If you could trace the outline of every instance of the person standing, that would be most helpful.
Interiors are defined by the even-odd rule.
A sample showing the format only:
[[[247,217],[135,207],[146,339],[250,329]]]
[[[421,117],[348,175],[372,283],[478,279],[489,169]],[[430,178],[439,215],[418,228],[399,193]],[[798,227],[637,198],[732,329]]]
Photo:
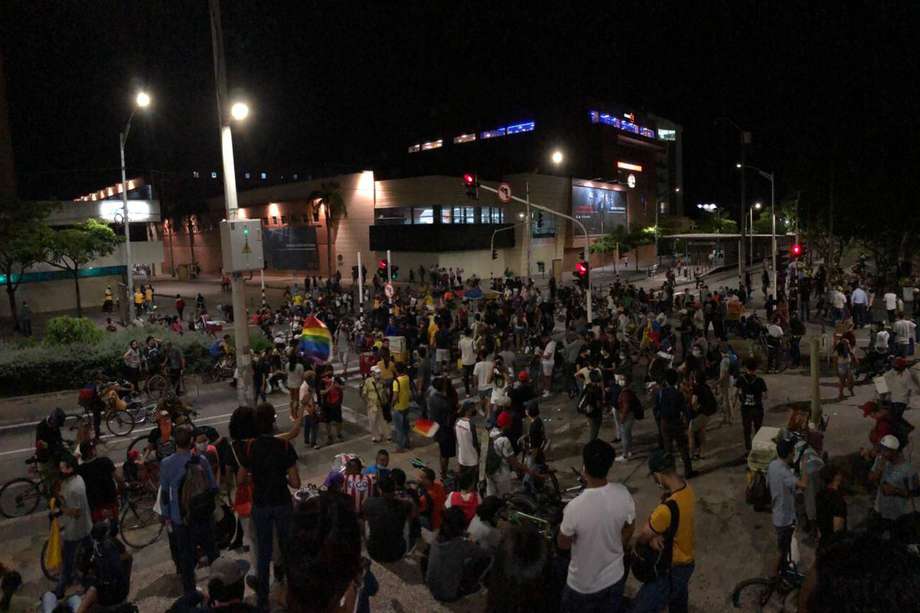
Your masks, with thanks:
[[[878,487],[871,522],[874,531],[881,535],[890,531],[893,541],[898,536],[894,534],[896,523],[899,519],[911,512],[910,500],[912,491],[918,487],[918,475],[901,451],[901,445],[897,437],[889,433],[880,439],[879,453],[874,462],[869,477],[870,482],[878,483]]]
[[[689,449],[688,430],[690,419],[689,408],[683,395],[676,387],[678,380],[678,373],[672,369],[668,369],[665,374],[665,384],[659,391],[656,398],[655,415],[659,422],[660,442],[660,447],[670,453],[677,447],[681,455],[685,478],[692,478],[694,474]]]
[[[691,486],[677,474],[673,455],[658,449],[649,458],[648,465],[656,484],[664,491],[662,503],[656,506],[637,536],[637,542],[647,544],[652,548],[671,558],[668,572],[643,585],[635,597],[630,613],[658,613],[667,605],[669,613],[684,613],[688,611],[689,583],[695,568],[695,533],[694,524],[696,496]]]
[[[628,375],[616,375],[618,383],[622,389],[616,399],[617,406],[613,409],[617,411],[620,425],[620,433],[623,445],[623,453],[614,459],[618,462],[624,462],[632,458],[632,430],[636,420],[641,414],[641,402],[632,387]]]
[[[123,355],[123,359],[125,370],[125,377],[132,385],[135,391],[139,391],[139,383],[141,367],[141,355],[137,340],[131,340],[128,349]]]
[[[454,408],[450,399],[448,387],[452,384],[446,375],[437,377],[434,381],[428,395],[428,404],[429,418],[439,426],[435,438],[439,446],[440,466],[440,477],[442,481],[446,479],[450,458],[456,456],[456,442],[454,430]]]
[[[461,364],[463,372],[463,381],[466,397],[469,398],[471,394],[471,383],[474,369],[476,362],[476,355],[474,343],[470,330],[466,327],[461,334],[458,344],[461,356]]]
[[[258,544],[258,557],[256,573],[258,578],[257,597],[259,608],[266,608],[268,604],[270,567],[274,558],[276,579],[281,566],[273,550],[275,535],[279,543],[287,543],[291,517],[293,509],[290,489],[300,489],[301,482],[297,467],[297,453],[289,442],[274,436],[276,421],[275,409],[269,403],[262,403],[256,409],[255,419],[258,437],[249,443],[243,457],[239,480],[244,483],[251,478],[253,485],[252,516]]]
[[[165,345],[165,355],[168,374],[170,382],[177,396],[184,394],[184,387],[183,374],[186,367],[186,361],[181,349],[168,340]]]
[[[458,466],[460,475],[467,473],[473,473],[478,483],[478,469],[480,461],[480,446],[479,437],[473,419],[477,411],[475,402],[470,400],[463,403],[460,410],[460,416],[454,426],[456,441]]]
[[[893,330],[895,338],[895,355],[901,357],[909,357],[913,355],[913,344],[915,336],[916,324],[911,320],[906,318],[903,313],[899,313],[893,325]]]
[[[635,503],[627,488],[620,483],[608,483],[608,473],[615,460],[615,451],[611,445],[596,438],[584,445],[582,474],[586,487],[583,492],[565,506],[557,540],[558,548],[572,551],[561,606],[562,613],[595,613],[620,611],[626,578],[624,559],[625,546],[631,539],[635,523]]]
[[[119,508],[117,483],[119,488],[123,487],[125,481],[117,474],[115,465],[109,457],[103,456],[98,456],[95,443],[87,441],[80,444],[80,451],[82,462],[76,471],[83,480],[85,485],[87,498],[93,524],[108,520],[111,529],[110,533],[113,537],[118,531]]]
[[[777,443],[776,448],[778,457],[770,462],[767,473],[767,479],[772,500],[772,520],[775,530],[779,556],[775,570],[778,575],[790,561],[791,545],[796,523],[795,497],[797,488],[803,490],[807,487],[807,472],[803,471],[801,479],[797,479],[791,467],[794,461],[794,453],[795,445],[792,440],[784,438]]]
[[[387,432],[387,424],[383,410],[383,399],[385,394],[380,379],[380,369],[375,366],[371,368],[371,376],[366,378],[363,383],[361,389],[361,396],[365,403],[369,423],[369,427],[372,437],[372,442],[377,443],[388,437]]]
[[[184,312],[186,305],[184,300],[180,294],[176,294],[175,306],[179,320],[182,321],[184,316]]]
[[[541,356],[541,364],[543,379],[543,389],[542,396],[545,398],[551,394],[553,372],[555,365],[555,361],[556,341],[548,336],[544,335],[544,344]]]
[[[856,328],[862,329],[867,322],[867,317],[869,300],[866,292],[858,284],[851,294],[850,300],[853,310],[853,317]]]
[[[300,390],[303,384],[304,378],[304,366],[298,355],[296,347],[292,346],[288,351],[287,358],[286,387],[289,393],[289,412],[292,422],[300,418],[302,414],[300,408]]]
[[[891,289],[883,295],[883,300],[886,311],[888,323],[893,324],[896,319],[897,303],[898,301],[896,293]]]
[[[32,337],[32,311],[28,301],[23,301],[19,313],[19,320],[20,330],[23,335],[27,337]]]
[[[113,294],[111,288],[111,286],[107,286],[104,292],[103,312],[108,313],[112,313],[113,309]]]
[[[134,293],[133,298],[136,318],[140,318],[143,313],[144,307],[144,293],[142,292],[140,287],[136,287]]]
[[[411,383],[404,364],[396,364],[396,378],[391,380],[393,402],[392,413],[394,436],[397,446],[396,453],[406,452],[410,447],[409,416],[409,409],[411,397]]]
[[[78,553],[81,547],[88,547],[90,542],[89,536],[92,528],[91,510],[89,504],[84,479],[77,474],[78,462],[72,455],[67,454],[60,459],[59,466],[61,477],[60,492],[58,497],[62,544],[62,563],[60,575],[54,592],[59,599],[63,597],[67,588],[72,583]]]
[[[315,371],[310,370],[305,373],[303,382],[300,388],[299,395],[299,410],[303,420],[303,431],[304,443],[308,448],[312,446],[314,450],[319,448],[317,441],[319,429],[319,416],[316,402],[315,381]]]
[[[202,471],[206,486],[210,492],[216,493],[218,488],[208,462],[192,455],[193,431],[189,426],[179,426],[173,432],[175,452],[162,460],[160,464],[160,514],[166,524],[171,546],[171,550],[175,552],[177,566],[182,579],[183,588],[186,595],[193,594],[196,590],[195,568],[196,564],[195,552],[198,546],[202,546],[212,561],[217,558],[213,538],[211,515],[193,515],[183,503],[187,493],[188,480],[193,471]],[[193,462],[198,466],[190,469],[188,465]]]
[[[764,414],[763,399],[767,394],[767,387],[763,379],[756,374],[757,363],[754,358],[748,358],[745,362],[745,372],[741,374],[736,383],[741,410],[745,447],[746,452],[750,452],[752,445],[752,437],[761,428]]]
[[[847,504],[841,489],[844,475],[841,467],[828,464],[822,469],[821,480],[825,485],[824,489],[819,493],[816,500],[817,524],[819,535],[818,550],[822,551],[845,536],[847,531]]]
[[[488,358],[485,351],[480,351],[478,360],[473,369],[473,374],[477,382],[477,392],[480,398],[481,410],[482,414],[487,414],[489,402],[492,394],[492,378],[494,370],[494,362]]]

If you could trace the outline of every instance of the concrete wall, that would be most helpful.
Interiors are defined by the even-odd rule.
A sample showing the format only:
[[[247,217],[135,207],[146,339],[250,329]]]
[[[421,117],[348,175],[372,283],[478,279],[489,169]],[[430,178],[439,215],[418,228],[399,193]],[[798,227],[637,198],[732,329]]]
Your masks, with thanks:
[[[433,265],[443,269],[455,268],[463,268],[463,279],[468,279],[474,274],[482,279],[489,279],[492,275],[501,276],[508,265],[515,272],[513,266],[516,262],[512,256],[514,249],[498,249],[498,258],[493,260],[488,250],[482,250],[436,253],[422,252],[393,252],[391,258],[392,265],[399,267],[399,281],[407,281],[409,277],[409,269],[414,270],[418,281],[418,268],[421,264],[426,270]],[[386,252],[377,252],[372,260],[371,265],[367,265],[368,275],[375,274],[377,259],[386,259]]]
[[[21,305],[23,300],[28,301],[34,313],[40,313],[72,310],[76,308],[75,288],[72,279],[64,279],[45,282],[27,283],[21,284],[16,294],[17,303]],[[97,277],[80,278],[80,284],[81,300],[84,311],[101,308],[106,287],[110,286],[114,292],[118,291],[119,285],[123,280],[121,276],[101,276]],[[0,317],[10,317],[9,302],[5,290],[0,301]]]

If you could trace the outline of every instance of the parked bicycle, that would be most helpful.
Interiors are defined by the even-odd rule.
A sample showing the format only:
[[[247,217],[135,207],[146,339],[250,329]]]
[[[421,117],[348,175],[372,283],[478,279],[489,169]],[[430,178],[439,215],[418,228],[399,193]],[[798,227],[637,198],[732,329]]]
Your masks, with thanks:
[[[120,519],[120,538],[128,546],[134,549],[141,549],[159,540],[163,532],[164,526],[160,516],[155,509],[157,498],[157,488],[153,485],[152,476],[148,480],[145,476],[139,481],[128,486],[122,501],[122,507]],[[146,474],[145,468],[141,470]]]
[[[731,596],[733,606],[744,611],[759,612],[767,610],[781,613],[798,611],[798,596],[806,575],[799,572],[795,563],[789,558],[785,567],[777,576],[769,577],[759,577],[745,580],[736,585]]]
[[[0,514],[7,518],[21,517],[35,512],[41,502],[49,500],[52,494],[53,488],[57,480],[55,472],[39,470],[41,465],[34,456],[26,460],[28,477],[15,478],[6,482],[0,489]]]

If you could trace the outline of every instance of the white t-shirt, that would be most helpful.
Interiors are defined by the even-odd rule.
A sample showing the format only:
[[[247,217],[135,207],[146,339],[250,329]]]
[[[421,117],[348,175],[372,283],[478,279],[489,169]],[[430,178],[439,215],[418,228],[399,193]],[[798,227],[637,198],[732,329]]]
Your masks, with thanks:
[[[296,363],[294,370],[287,369],[287,385],[288,389],[297,389],[301,387],[303,383],[304,371],[303,363]]]
[[[893,329],[895,334],[896,344],[909,344],[911,338],[913,337],[916,326],[912,320],[900,319],[893,324]]]
[[[455,431],[457,442],[457,460],[459,465],[469,467],[479,466],[479,456],[474,445],[471,426],[468,418],[462,418],[457,420],[455,427]]]
[[[491,389],[492,385],[491,380],[491,374],[494,368],[494,362],[487,360],[475,363],[473,374],[477,380],[477,386],[479,390],[484,390]]]
[[[780,338],[783,336],[783,332],[782,328],[778,325],[773,323],[767,326],[767,331],[768,335],[775,338]]]
[[[622,542],[623,525],[635,523],[635,502],[626,487],[618,483],[609,483],[602,488],[588,488],[566,506],[560,530],[565,536],[574,537],[566,585],[577,592],[584,594],[592,594],[607,588],[619,581],[624,576],[624,546]]]
[[[555,360],[556,340],[549,340],[544,349],[541,358],[543,362],[548,362],[553,363]]]
[[[860,288],[856,288],[851,295],[851,301],[854,305],[863,304],[863,305],[868,304],[868,297],[865,291]]]
[[[835,290],[832,296],[832,303],[834,308],[841,309],[845,307],[846,301],[846,297],[842,292]]]
[[[458,342],[461,355],[461,361],[464,366],[474,365],[476,362],[476,354],[474,348],[474,343],[472,338],[465,336]]]
[[[875,347],[876,351],[880,352],[884,352],[888,350],[888,346],[890,335],[887,330],[881,330],[876,334]]]
[[[495,495],[500,496],[511,493],[512,489],[512,484],[511,479],[512,471],[509,460],[514,454],[514,450],[509,437],[501,432],[498,428],[493,428],[490,434],[490,444],[494,445],[495,450],[501,459],[500,467],[492,474],[487,476],[487,496]]]
[[[887,292],[889,293],[884,294],[883,299],[885,303],[885,308],[890,311],[896,309],[898,300],[897,295],[891,292]]]

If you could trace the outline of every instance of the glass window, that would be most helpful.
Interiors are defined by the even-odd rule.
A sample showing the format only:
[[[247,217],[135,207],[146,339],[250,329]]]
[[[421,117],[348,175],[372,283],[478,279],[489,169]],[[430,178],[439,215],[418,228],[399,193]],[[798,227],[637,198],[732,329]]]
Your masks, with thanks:
[[[472,224],[476,223],[476,214],[475,207],[464,207],[464,215],[465,223]]]
[[[462,207],[453,207],[452,212],[452,216],[455,223],[463,223]]]
[[[282,216],[281,218],[281,222],[282,224],[286,224],[287,223],[287,219],[286,216]]]
[[[411,213],[412,209],[408,208],[388,208],[377,210],[375,214],[375,223],[379,225],[401,225],[411,223]]]
[[[499,207],[493,207],[491,210],[491,223],[496,224],[500,224],[504,222],[504,209]]]
[[[446,207],[441,207],[441,224],[451,224],[451,207]]]
[[[273,225],[277,225],[278,223],[278,217],[276,216],[272,216],[271,219],[271,221]]]
[[[412,211],[413,216],[412,219],[413,224],[434,224],[434,215],[432,207],[426,207],[424,208],[413,208]]]

